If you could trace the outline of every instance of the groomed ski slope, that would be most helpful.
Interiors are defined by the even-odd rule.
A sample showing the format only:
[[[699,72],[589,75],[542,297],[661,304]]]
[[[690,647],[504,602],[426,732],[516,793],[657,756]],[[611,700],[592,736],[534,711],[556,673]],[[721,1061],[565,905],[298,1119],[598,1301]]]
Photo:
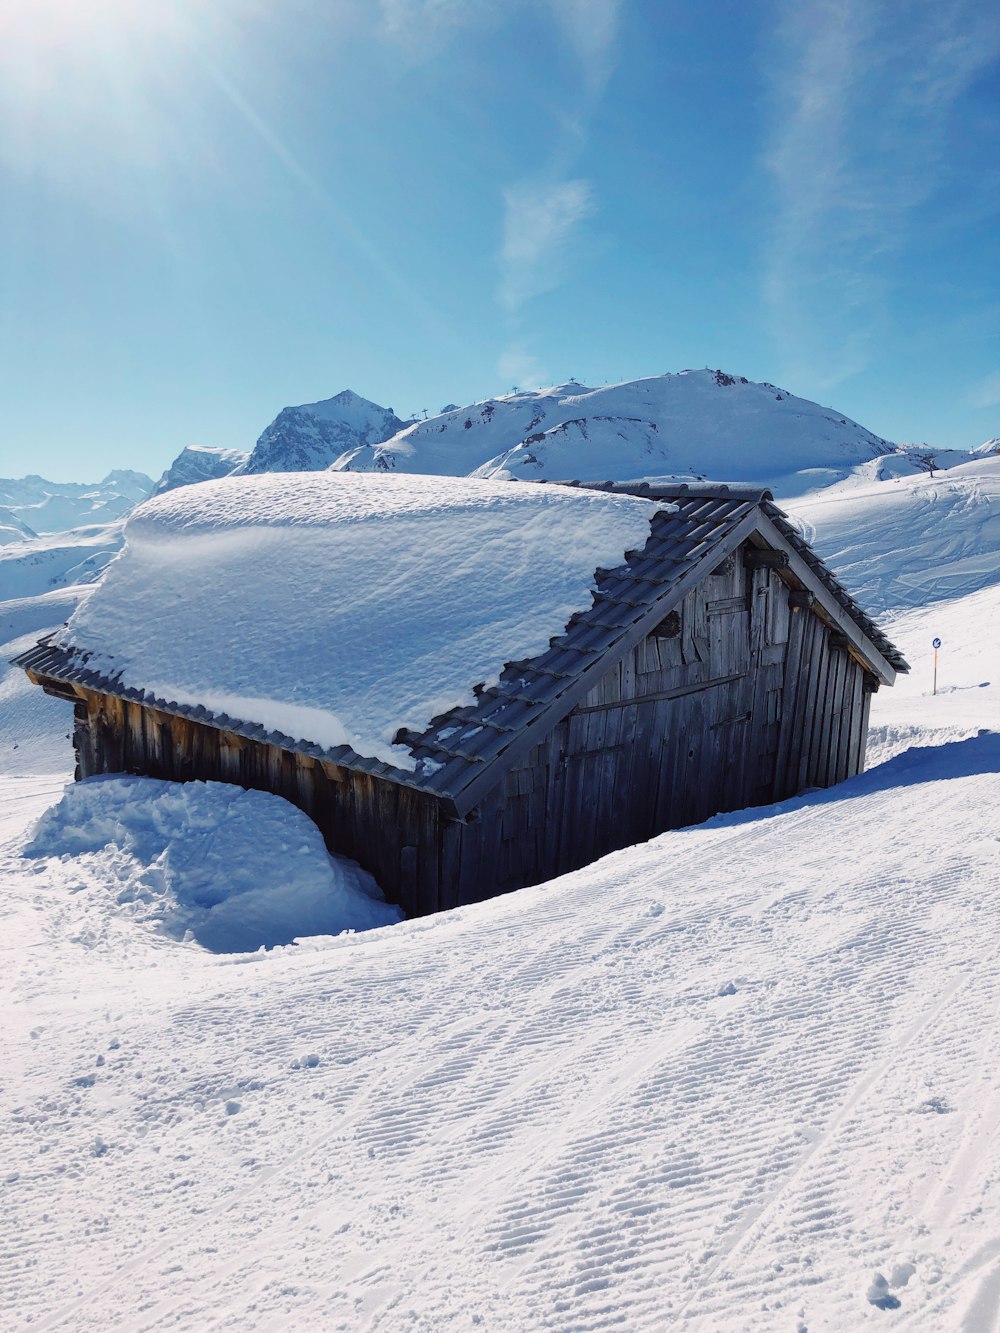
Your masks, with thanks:
[[[2,1090],[5,1183],[0,1198],[0,1325],[13,1328],[491,1330],[563,1329],[850,1330],[993,1330],[1000,1296],[1000,930],[995,902],[1000,883],[1000,739],[995,730],[1000,712],[994,645],[1000,594],[993,588],[933,611],[949,646],[944,692],[930,699],[925,612],[898,620],[891,630],[915,668],[905,696],[879,693],[875,720],[885,764],[836,789],[663,836],[548,885],[432,919],[260,955],[221,959],[96,910],[82,860],[27,861],[17,854],[33,817],[59,796],[57,778],[4,779],[0,999],[9,1018]]]

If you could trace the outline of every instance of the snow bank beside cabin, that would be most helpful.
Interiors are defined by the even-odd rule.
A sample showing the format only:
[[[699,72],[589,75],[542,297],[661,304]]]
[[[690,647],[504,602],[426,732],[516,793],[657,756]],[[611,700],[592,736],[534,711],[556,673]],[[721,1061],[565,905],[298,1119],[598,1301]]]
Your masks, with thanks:
[[[175,940],[191,939],[215,953],[249,952],[293,942],[296,938],[366,930],[402,920],[401,910],[386,903],[374,879],[352,860],[330,856],[313,821],[279,796],[216,782],[177,783],[137,777],[99,777],[68,787],[61,801],[42,816],[24,853],[27,858],[84,858],[89,872],[79,886],[101,895],[105,902],[91,904],[94,913],[123,912],[135,922],[154,927]]]
[[[90,667],[165,701],[197,706],[328,748],[349,743],[359,754],[413,769],[410,752],[391,743],[400,726],[422,731],[438,713],[473,701],[473,685],[495,683],[507,662],[541,654],[574,613],[590,609],[596,568],[620,566],[627,550],[645,545],[654,512],[672,506],[621,495],[552,486],[455,478],[323,473],[229,478],[163,494],[138,508],[128,522],[125,550],[62,633],[60,642],[91,654]]]

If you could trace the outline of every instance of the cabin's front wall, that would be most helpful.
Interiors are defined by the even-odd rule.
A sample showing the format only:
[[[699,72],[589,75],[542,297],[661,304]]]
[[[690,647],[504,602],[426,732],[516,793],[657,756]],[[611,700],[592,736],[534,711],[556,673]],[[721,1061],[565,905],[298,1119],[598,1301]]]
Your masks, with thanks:
[[[444,836],[457,844],[448,857],[460,866],[455,894],[443,887],[450,900],[467,901],[550,879],[616,849],[644,841],[662,831],[702,821],[713,814],[781,799],[810,786],[826,786],[859,772],[863,766],[871,678],[814,611],[789,607],[790,585],[778,569],[756,567],[745,544],[686,597],[677,614],[625,656],[548,736],[516,765],[466,824],[447,829]]]

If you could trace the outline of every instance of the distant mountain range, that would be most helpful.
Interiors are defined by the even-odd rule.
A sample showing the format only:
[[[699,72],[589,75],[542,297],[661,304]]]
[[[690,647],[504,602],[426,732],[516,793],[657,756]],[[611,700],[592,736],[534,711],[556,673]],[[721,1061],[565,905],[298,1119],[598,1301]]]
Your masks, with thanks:
[[[319,470],[384,471],[544,480],[621,480],[647,476],[754,483],[770,487],[779,497],[819,489],[846,479],[863,467],[866,481],[948,467],[969,460],[970,452],[892,443],[841,414],[768,383],[759,383],[719,370],[687,370],[593,389],[574,381],[549,388],[506,394],[464,407],[450,404],[428,420],[403,422],[390,410],[346,390],[327,400],[285,408],[263,432],[248,457],[229,451],[190,448],[183,453],[161,480],[157,490],[225,474]]]
[[[52,482],[34,474],[18,479],[0,479],[0,527],[28,528],[27,535],[64,531],[78,526],[108,523],[121,517],[152,492],[155,482],[149,477],[137,471],[115,470],[98,483]],[[18,539],[4,534],[4,540]]]
[[[412,424],[390,439],[345,451],[331,466],[343,470],[377,470],[518,478],[528,480],[620,480],[649,476],[761,483],[786,494],[840,481],[858,465],[895,452],[896,446],[842,415],[791,394],[775,385],[755,382],[717,370],[692,370],[597,388],[572,382],[542,390],[512,393]]]
[[[970,451],[936,450],[927,445],[898,445],[876,435],[849,418],[769,383],[759,383],[718,370],[689,370],[592,389],[573,381],[546,389],[508,394],[411,424],[390,439],[345,451],[331,466],[338,470],[374,470],[518,478],[526,480],[621,480],[655,476],[674,479],[746,482],[768,486],[779,498],[823,488],[861,472],[865,480],[908,475],[969,461]]]
[[[649,476],[767,485],[779,498],[819,490],[851,478],[868,482],[952,467],[978,456],[1000,452],[1000,437],[971,450],[937,450],[926,444],[895,445],[841,414],[774,386],[716,370],[690,370],[594,388],[572,381],[554,387],[502,395],[461,408],[450,404],[428,420],[403,422],[394,412],[347,389],[323,401],[284,408],[262,433],[251,452],[187,445],[156,484],[141,472],[114,471],[97,484],[54,483],[37,476],[0,481],[0,544],[30,541],[34,535],[116,521],[147,495],[227,475],[319,470],[390,471],[540,480],[623,480]]]

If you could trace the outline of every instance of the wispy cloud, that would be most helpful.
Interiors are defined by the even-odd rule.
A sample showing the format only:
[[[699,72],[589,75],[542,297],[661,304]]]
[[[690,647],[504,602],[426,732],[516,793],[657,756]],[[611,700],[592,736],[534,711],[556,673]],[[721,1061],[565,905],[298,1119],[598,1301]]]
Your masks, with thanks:
[[[787,0],[767,74],[773,94],[773,127],[766,159],[776,190],[776,212],[766,255],[764,293],[785,379],[801,376],[830,387],[869,364],[886,309],[886,256],[904,243],[912,211],[929,200],[948,173],[947,133],[955,102],[1000,50],[1000,20],[974,0],[910,0],[899,6],[873,6],[866,0]]]
[[[549,371],[519,342],[508,347],[498,359],[497,370],[502,380],[511,387],[526,388],[536,388],[550,381]]]
[[[439,50],[462,30],[507,22],[521,24],[548,12],[579,60],[587,89],[591,94],[600,92],[612,71],[620,11],[624,0],[548,0],[540,5],[534,0],[423,0],[378,0],[379,26],[383,37],[391,41],[412,58],[420,59]]]
[[[966,395],[966,402],[973,407],[983,409],[989,409],[1000,405],[1000,372],[996,372],[987,376],[972,386]]]
[[[605,85],[613,68],[615,48],[622,0],[550,0],[551,7],[562,30],[577,55],[591,94],[599,92]]]
[[[497,7],[484,0],[381,0],[379,5],[382,35],[411,57],[419,60],[443,47],[460,30],[499,18]]]
[[[524,180],[503,191],[505,211],[501,261],[503,273],[498,295],[501,304],[509,311],[516,311],[528,300],[558,285],[562,277],[568,248],[578,224],[594,211],[591,187],[586,179],[572,179],[545,184]]]
[[[573,52],[579,72],[571,92],[558,107],[557,128],[532,179],[515,182],[503,190],[504,214],[503,242],[499,258],[502,272],[497,298],[507,312],[517,312],[526,301],[557,285],[563,276],[568,243],[579,222],[595,210],[590,182],[573,178],[574,166],[587,143],[589,120],[613,70],[620,19],[625,0],[508,0],[503,5],[494,0],[378,0],[378,23],[382,37],[397,46],[406,58],[420,60],[436,53],[465,31],[501,24],[524,27],[526,40],[537,41],[539,17],[553,25],[556,36]]]

